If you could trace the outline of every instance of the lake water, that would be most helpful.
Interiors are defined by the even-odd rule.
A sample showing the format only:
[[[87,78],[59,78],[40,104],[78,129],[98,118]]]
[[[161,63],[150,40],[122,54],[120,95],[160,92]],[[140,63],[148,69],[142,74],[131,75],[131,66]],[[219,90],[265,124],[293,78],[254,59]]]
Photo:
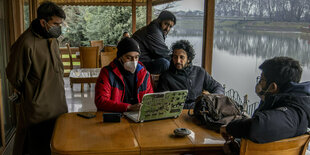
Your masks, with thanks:
[[[217,81],[226,86],[226,90],[233,89],[239,92],[241,97],[247,93],[251,104],[252,103],[260,101],[255,92],[256,77],[260,75],[261,72],[258,68],[261,63],[266,59],[276,56],[289,56],[300,61],[303,69],[303,73],[301,81],[310,81],[310,42],[300,34],[295,32],[289,33],[270,32],[266,33],[245,32],[231,31],[220,31],[216,30],[214,34],[213,60],[212,69],[212,75]],[[171,43],[181,39],[189,40],[193,45],[196,52],[196,56],[193,62],[199,66],[201,65],[202,47],[202,36],[188,36],[184,37],[176,36],[168,36],[166,42],[170,48]]]

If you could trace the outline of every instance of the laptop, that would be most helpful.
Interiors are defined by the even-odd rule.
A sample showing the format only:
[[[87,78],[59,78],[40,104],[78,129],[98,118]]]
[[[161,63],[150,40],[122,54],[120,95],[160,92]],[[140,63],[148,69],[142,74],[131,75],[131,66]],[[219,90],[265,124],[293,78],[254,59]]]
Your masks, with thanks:
[[[157,93],[145,94],[142,99],[141,106],[139,111],[128,112],[124,112],[124,115],[135,122],[142,122],[146,121],[162,119],[167,118],[177,118],[181,113],[187,97],[188,91],[189,90],[180,90],[176,91],[169,91]]]

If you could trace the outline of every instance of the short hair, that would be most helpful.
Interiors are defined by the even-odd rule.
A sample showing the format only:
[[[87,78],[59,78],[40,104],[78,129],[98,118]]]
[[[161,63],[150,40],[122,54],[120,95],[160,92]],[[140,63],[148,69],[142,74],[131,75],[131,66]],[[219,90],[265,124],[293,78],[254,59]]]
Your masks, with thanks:
[[[129,32],[128,31],[124,31],[123,34],[124,36],[127,32],[129,35]]]
[[[191,63],[195,56],[195,52],[193,48],[193,47],[188,40],[179,40],[172,44],[171,49],[173,51],[177,49],[183,49],[186,53],[188,57],[188,59],[190,62]]]
[[[65,13],[62,8],[59,7],[59,6],[52,2],[46,1],[42,3],[37,10],[37,13],[38,19],[46,19],[44,20],[48,21],[52,19],[52,16],[55,16],[65,19],[66,17]]]
[[[160,21],[160,22],[166,20],[170,20],[174,22],[174,25],[176,25],[176,18],[174,14],[172,12],[168,11],[164,10],[166,11],[162,11],[159,15],[157,19],[161,20]]]
[[[290,82],[294,82],[299,83],[302,73],[302,69],[298,61],[293,59],[294,58],[286,57],[274,57],[274,58],[266,60],[259,66],[259,69],[261,69],[263,74],[266,79],[267,85],[271,84],[269,83],[275,82],[279,87],[281,92],[281,88],[283,88]]]

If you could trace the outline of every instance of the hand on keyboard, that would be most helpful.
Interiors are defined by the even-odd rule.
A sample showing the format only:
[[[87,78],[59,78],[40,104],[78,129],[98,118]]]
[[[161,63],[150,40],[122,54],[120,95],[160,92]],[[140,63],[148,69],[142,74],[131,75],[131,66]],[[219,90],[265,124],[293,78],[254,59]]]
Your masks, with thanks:
[[[139,102],[138,104],[130,105],[128,106],[127,111],[138,111],[140,109],[141,105]]]

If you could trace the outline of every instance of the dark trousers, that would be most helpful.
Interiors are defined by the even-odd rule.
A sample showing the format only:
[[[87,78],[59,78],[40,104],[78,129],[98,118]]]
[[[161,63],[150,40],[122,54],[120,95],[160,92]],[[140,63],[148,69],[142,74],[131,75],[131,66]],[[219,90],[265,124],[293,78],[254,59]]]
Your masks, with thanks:
[[[170,63],[170,61],[164,58],[157,58],[159,59],[154,59],[150,61],[146,62],[143,61],[142,63],[145,65],[147,70],[152,74],[159,74],[169,69]]]
[[[51,154],[50,143],[53,132],[56,119],[51,119],[53,120],[49,120],[30,126],[27,130],[26,139],[24,145],[24,154],[37,155],[49,155]]]

